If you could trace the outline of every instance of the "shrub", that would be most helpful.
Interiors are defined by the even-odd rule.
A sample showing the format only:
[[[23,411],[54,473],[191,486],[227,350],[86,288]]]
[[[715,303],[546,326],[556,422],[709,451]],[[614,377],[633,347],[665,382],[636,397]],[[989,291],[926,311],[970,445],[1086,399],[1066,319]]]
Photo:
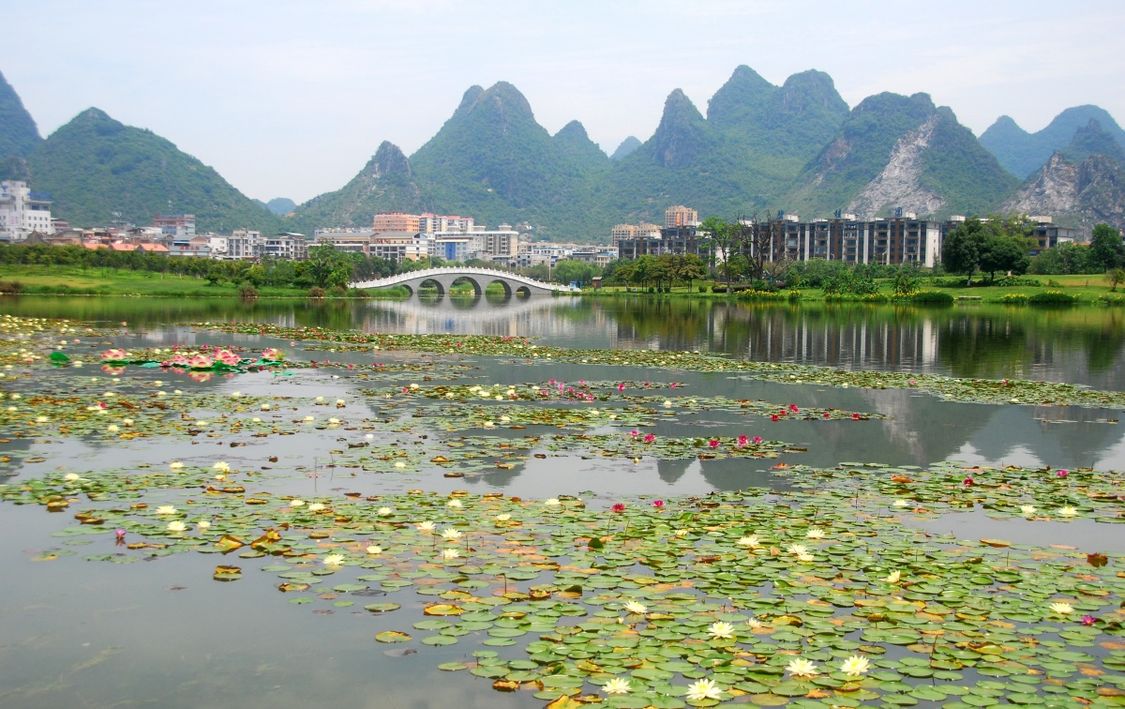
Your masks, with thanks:
[[[24,291],[24,285],[18,281],[0,281],[0,294],[11,295],[17,295]]]
[[[1003,295],[999,298],[999,302],[1008,305],[1024,305],[1028,304],[1029,298],[1026,294],[1016,293],[1008,293]]]
[[[1073,305],[1078,301],[1077,297],[1071,294],[1053,290],[1034,294],[1028,298],[1028,303],[1032,305],[1048,305],[1052,306],[1059,305]]]
[[[918,304],[935,305],[952,305],[954,301],[953,295],[947,292],[928,290],[922,290],[914,293],[910,298],[911,302]]]
[[[329,297],[336,298],[340,298],[348,296],[348,291],[346,287],[342,285],[337,285],[330,288],[328,292]]]
[[[245,300],[252,300],[258,298],[259,294],[258,290],[254,286],[244,282],[239,288],[239,297]]]
[[[1125,295],[1117,294],[1102,294],[1097,300],[1098,304],[1109,306],[1125,306]]]
[[[308,292],[308,297],[315,299],[323,299],[326,294],[324,289],[320,287],[315,286],[310,288]]]

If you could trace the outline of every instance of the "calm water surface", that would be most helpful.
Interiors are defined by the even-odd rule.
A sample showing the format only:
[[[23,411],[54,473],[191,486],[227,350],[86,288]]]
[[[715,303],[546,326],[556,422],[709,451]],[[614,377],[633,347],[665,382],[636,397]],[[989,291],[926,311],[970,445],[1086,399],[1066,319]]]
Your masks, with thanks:
[[[349,608],[325,615],[291,605],[268,574],[247,573],[240,583],[218,585],[209,579],[214,559],[192,554],[122,565],[81,561],[87,550],[48,563],[33,560],[72,519],[35,508],[0,505],[0,563],[6,583],[0,621],[0,706],[303,707],[318,704],[363,707],[533,706],[542,703],[528,696],[495,693],[479,678],[436,671],[438,662],[467,659],[467,649],[423,647],[417,655],[387,654],[371,637],[395,622]],[[1033,310],[983,306],[934,310],[913,308],[749,306],[704,301],[549,298],[501,302],[257,302],[24,297],[0,300],[0,313],[128,323],[128,332],[114,343],[130,347],[232,342],[252,347],[279,345],[301,358],[322,359],[327,355],[258,336],[229,336],[192,330],[182,322],[234,320],[406,333],[469,333],[528,336],[566,347],[705,350],[756,360],[937,373],[963,377],[1011,377],[1066,381],[1119,391],[1125,384],[1125,312],[1108,309]],[[884,421],[767,422],[730,412],[700,412],[657,424],[656,435],[683,435],[689,430],[724,436],[761,432],[808,448],[782,461],[827,466],[846,460],[921,465],[947,459],[986,464],[1125,467],[1125,437],[1116,411],[1061,407],[1026,407],[950,403],[919,393],[775,384],[730,379],[729,375],[546,363],[521,365],[472,357],[462,381],[479,384],[590,380],[643,380],[684,385],[667,396],[727,396],[886,413]],[[371,494],[409,489],[491,491],[531,497],[581,493],[595,504],[633,494],[667,496],[757,485],[786,489],[764,461],[641,461],[635,464],[573,456],[526,459],[513,469],[450,480],[424,473],[372,476],[340,469],[312,478],[347,433],[313,431],[295,436],[239,439],[240,447],[185,437],[113,443],[81,438],[24,440],[1,445],[37,458],[5,473],[17,480],[51,471],[164,465],[173,458],[203,466],[220,457],[241,468],[258,467],[273,454],[290,473],[271,481],[273,492],[331,495],[350,490]],[[285,379],[264,373],[198,383],[177,380],[176,386],[265,395],[346,397],[349,416],[380,417],[380,399],[357,390],[398,385],[337,379],[327,370],[303,370]],[[1125,551],[1122,535],[1090,523],[1045,527],[1017,521],[997,522],[975,513],[934,521],[933,531],[969,536],[1002,536],[1033,544],[1065,532],[1069,543]],[[334,361],[370,364],[373,352],[332,353]],[[112,540],[93,539],[88,553],[112,551]],[[404,593],[402,604],[420,606],[422,597]],[[130,372],[129,377],[161,377],[157,372]],[[379,353],[382,361],[415,355]]]

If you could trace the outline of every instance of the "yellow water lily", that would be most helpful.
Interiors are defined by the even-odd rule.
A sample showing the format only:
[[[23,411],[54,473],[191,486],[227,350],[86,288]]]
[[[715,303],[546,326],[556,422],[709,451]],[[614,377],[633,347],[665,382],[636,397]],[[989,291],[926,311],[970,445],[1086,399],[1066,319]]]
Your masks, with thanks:
[[[602,691],[608,695],[618,695],[627,694],[630,690],[630,681],[626,678],[615,677],[606,682],[602,687]]]
[[[723,690],[711,679],[705,678],[689,684],[686,695],[687,699],[691,701],[701,701],[707,699],[720,700]]]
[[[895,570],[886,576],[884,579],[885,583],[894,584],[899,582],[901,577],[901,573],[899,570]]]
[[[786,665],[786,670],[791,676],[798,677],[812,677],[818,675],[819,671],[815,663],[803,658],[794,658]]]
[[[752,534],[750,535],[744,536],[738,539],[737,544],[744,547],[754,548],[760,546],[760,540],[757,534]]]
[[[647,613],[647,607],[642,603],[632,600],[624,602],[624,609],[633,614],[643,615]]]
[[[1061,615],[1066,615],[1074,612],[1074,608],[1070,603],[1064,602],[1052,602],[1049,607],[1052,611]]]
[[[733,637],[734,633],[734,626],[730,623],[721,621],[717,621],[708,627],[708,632],[713,638],[720,639],[728,639]]]
[[[845,674],[851,676],[859,676],[866,673],[870,670],[870,661],[864,656],[856,655],[852,655],[842,662],[840,667],[840,671]]]

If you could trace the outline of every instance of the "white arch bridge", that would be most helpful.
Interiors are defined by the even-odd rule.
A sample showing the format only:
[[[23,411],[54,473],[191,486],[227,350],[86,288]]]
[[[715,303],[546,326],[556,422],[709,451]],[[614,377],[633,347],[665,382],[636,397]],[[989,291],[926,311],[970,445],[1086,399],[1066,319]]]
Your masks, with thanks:
[[[500,283],[508,297],[513,295],[526,296],[559,292],[579,292],[578,288],[544,282],[509,272],[486,268],[470,267],[439,267],[404,273],[380,279],[353,282],[348,286],[361,289],[406,286],[414,295],[423,285],[433,285],[437,290],[439,296],[444,296],[456,282],[468,282],[479,297],[492,282]]]

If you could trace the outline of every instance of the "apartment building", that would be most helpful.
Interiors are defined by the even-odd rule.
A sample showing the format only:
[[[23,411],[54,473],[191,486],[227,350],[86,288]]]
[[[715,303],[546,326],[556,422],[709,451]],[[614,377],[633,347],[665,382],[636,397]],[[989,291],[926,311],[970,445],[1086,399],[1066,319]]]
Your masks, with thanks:
[[[151,226],[159,230],[161,234],[169,238],[182,240],[190,239],[196,235],[196,220],[194,214],[162,215],[158,214],[153,220]]]
[[[666,209],[664,213],[664,228],[692,227],[698,226],[700,222],[697,210],[681,205],[674,205]]]
[[[26,240],[32,233],[49,235],[54,233],[50,211],[51,202],[48,196],[32,192],[26,182],[14,180],[0,181],[0,241],[14,242]]]

